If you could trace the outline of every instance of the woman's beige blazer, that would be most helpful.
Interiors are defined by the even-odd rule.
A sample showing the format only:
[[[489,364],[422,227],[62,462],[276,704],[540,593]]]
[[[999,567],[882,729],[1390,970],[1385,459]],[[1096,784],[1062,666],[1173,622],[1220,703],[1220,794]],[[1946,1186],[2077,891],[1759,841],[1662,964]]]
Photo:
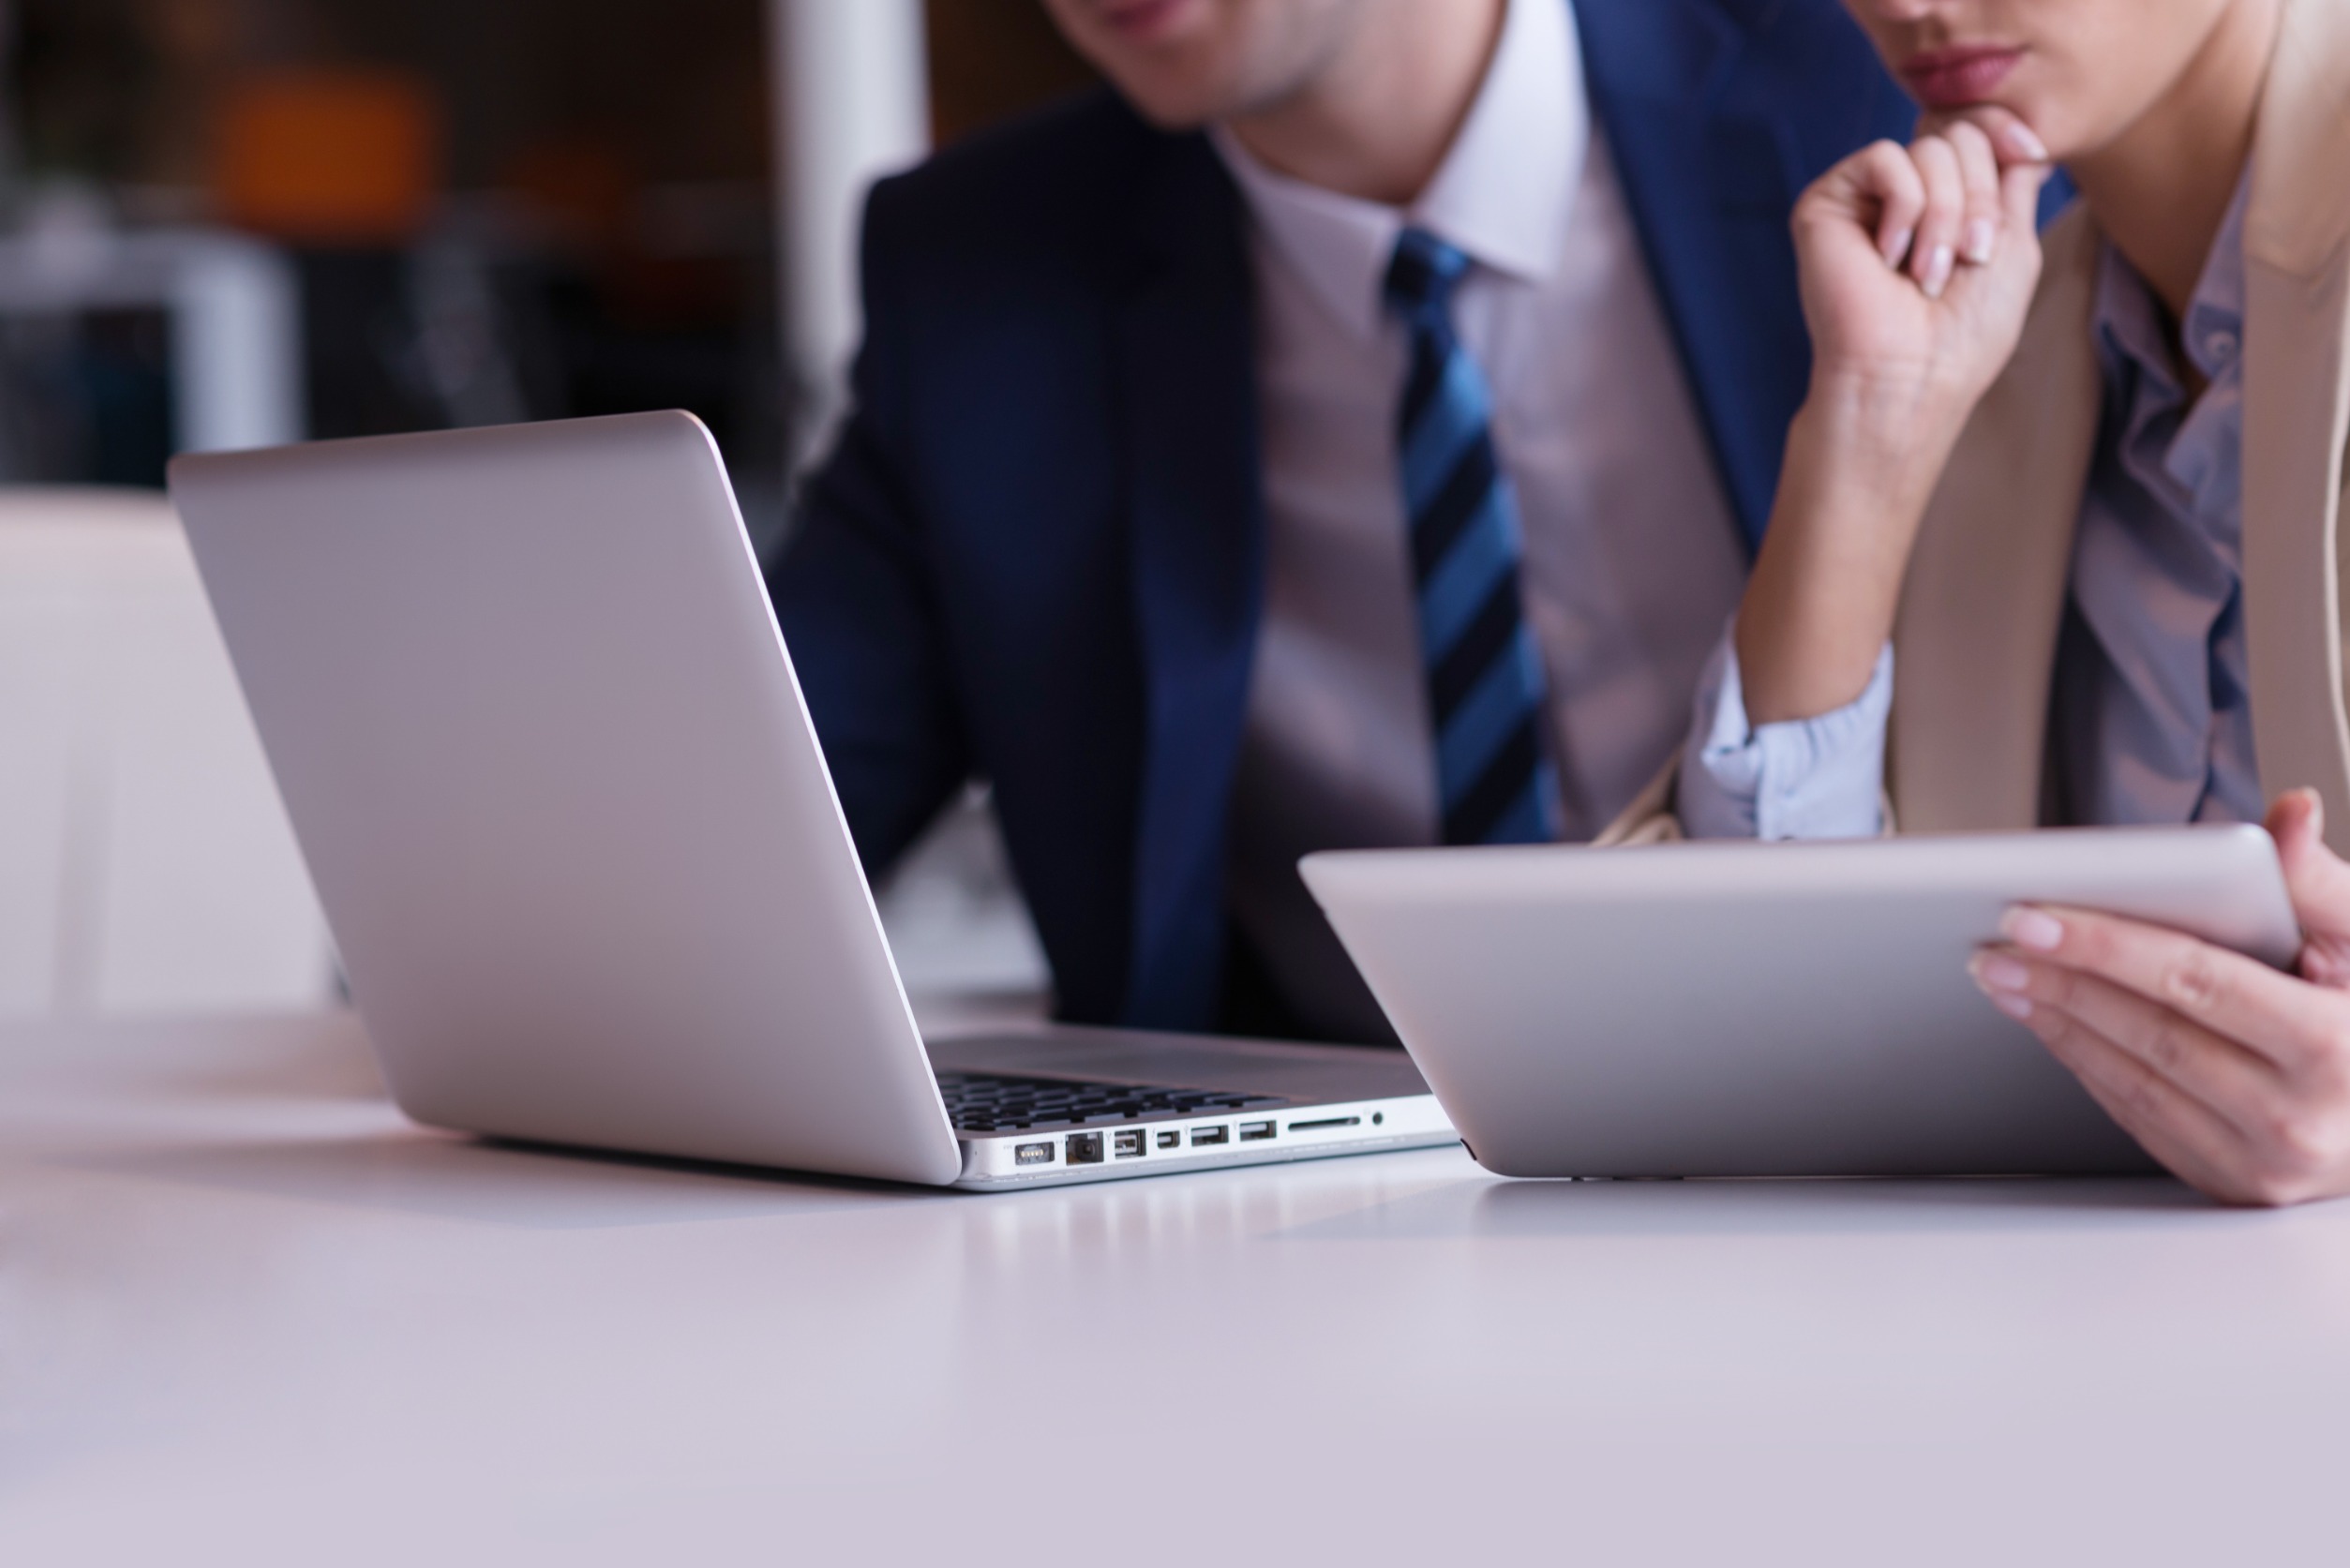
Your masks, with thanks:
[[[1904,832],[2024,829],[2041,824],[2050,690],[2077,523],[2101,411],[2102,381],[2089,327],[2102,235],[2078,205],[2045,232],[2045,267],[2018,353],[1968,424],[1923,522],[1899,607],[1887,780],[1893,818]],[[2286,0],[2279,42],[2259,113],[2245,231],[2247,298],[2243,366],[2243,569],[2252,710],[2259,777],[2269,795],[2309,784],[2325,796],[2331,845],[2350,855],[2350,715],[2344,691],[2345,567],[2340,539],[2350,403],[2350,0]],[[1658,789],[1626,814],[1602,843],[1672,837]]]

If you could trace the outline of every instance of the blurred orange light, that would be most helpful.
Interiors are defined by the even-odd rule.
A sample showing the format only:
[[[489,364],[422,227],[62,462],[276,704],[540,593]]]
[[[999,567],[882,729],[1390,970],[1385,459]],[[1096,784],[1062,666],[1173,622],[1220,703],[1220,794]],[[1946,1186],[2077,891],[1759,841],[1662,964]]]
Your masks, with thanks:
[[[221,211],[232,222],[278,238],[316,245],[394,245],[414,234],[429,215],[438,182],[441,139],[437,104],[425,85],[394,74],[314,71],[254,78],[230,90],[224,104],[217,139],[217,194]]]

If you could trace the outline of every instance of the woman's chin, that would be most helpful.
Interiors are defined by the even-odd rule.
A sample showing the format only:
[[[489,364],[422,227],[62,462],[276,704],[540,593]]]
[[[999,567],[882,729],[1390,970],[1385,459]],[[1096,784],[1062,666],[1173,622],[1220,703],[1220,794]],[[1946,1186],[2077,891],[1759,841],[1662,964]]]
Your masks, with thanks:
[[[2018,109],[2011,112],[2038,137],[2052,163],[2063,164],[2085,150],[2078,125],[2060,113],[2032,112]]]
[[[2079,114],[2067,112],[2067,106],[2046,94],[2016,89],[1998,95],[1983,106],[2002,111],[2030,131],[2047,151],[2050,160],[2060,164],[2081,148]]]
[[[2032,60],[2015,73],[1992,101],[2028,128],[2047,150],[2052,160],[2059,163],[2109,139],[2097,134],[2097,122],[2107,117],[2095,94],[2066,90],[2042,61]]]

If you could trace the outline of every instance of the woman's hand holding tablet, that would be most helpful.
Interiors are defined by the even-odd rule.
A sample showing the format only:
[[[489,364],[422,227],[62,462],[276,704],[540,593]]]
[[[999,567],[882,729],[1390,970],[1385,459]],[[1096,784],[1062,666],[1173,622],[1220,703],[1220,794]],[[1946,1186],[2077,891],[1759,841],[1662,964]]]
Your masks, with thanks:
[[[2297,789],[2277,800],[2268,820],[2305,942],[2292,975],[2176,931],[2089,911],[2023,906],[2011,910],[2001,927],[2008,941],[1977,954],[1971,973],[1996,1005],[2031,1029],[2117,1121],[2174,1172],[2215,1198],[2233,1202],[2283,1204],[2350,1193],[2350,867],[2322,842],[2322,803],[2314,792]]]

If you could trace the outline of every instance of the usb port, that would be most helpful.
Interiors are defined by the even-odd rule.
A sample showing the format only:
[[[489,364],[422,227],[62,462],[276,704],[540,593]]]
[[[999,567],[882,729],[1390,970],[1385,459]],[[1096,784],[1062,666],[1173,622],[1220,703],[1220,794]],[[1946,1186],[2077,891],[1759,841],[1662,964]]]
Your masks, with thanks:
[[[1145,1134],[1141,1128],[1115,1131],[1112,1139],[1114,1157],[1121,1159],[1143,1157],[1145,1152]]]
[[[1193,1146],[1221,1144],[1229,1142],[1230,1130],[1227,1126],[1195,1127],[1190,1131],[1190,1142]]]
[[[1247,1142],[1272,1140],[1276,1135],[1276,1123],[1270,1120],[1238,1124],[1238,1141]]]
[[[1015,1150],[1015,1164],[1023,1167],[1051,1163],[1054,1157],[1054,1144],[1049,1142],[1020,1143]]]
[[[1103,1142],[1101,1133],[1072,1133],[1067,1138],[1066,1163],[1072,1165],[1101,1163],[1103,1159]]]
[[[1156,1144],[1160,1149],[1173,1149],[1181,1145],[1182,1136],[1180,1130],[1162,1130],[1156,1134]]]

